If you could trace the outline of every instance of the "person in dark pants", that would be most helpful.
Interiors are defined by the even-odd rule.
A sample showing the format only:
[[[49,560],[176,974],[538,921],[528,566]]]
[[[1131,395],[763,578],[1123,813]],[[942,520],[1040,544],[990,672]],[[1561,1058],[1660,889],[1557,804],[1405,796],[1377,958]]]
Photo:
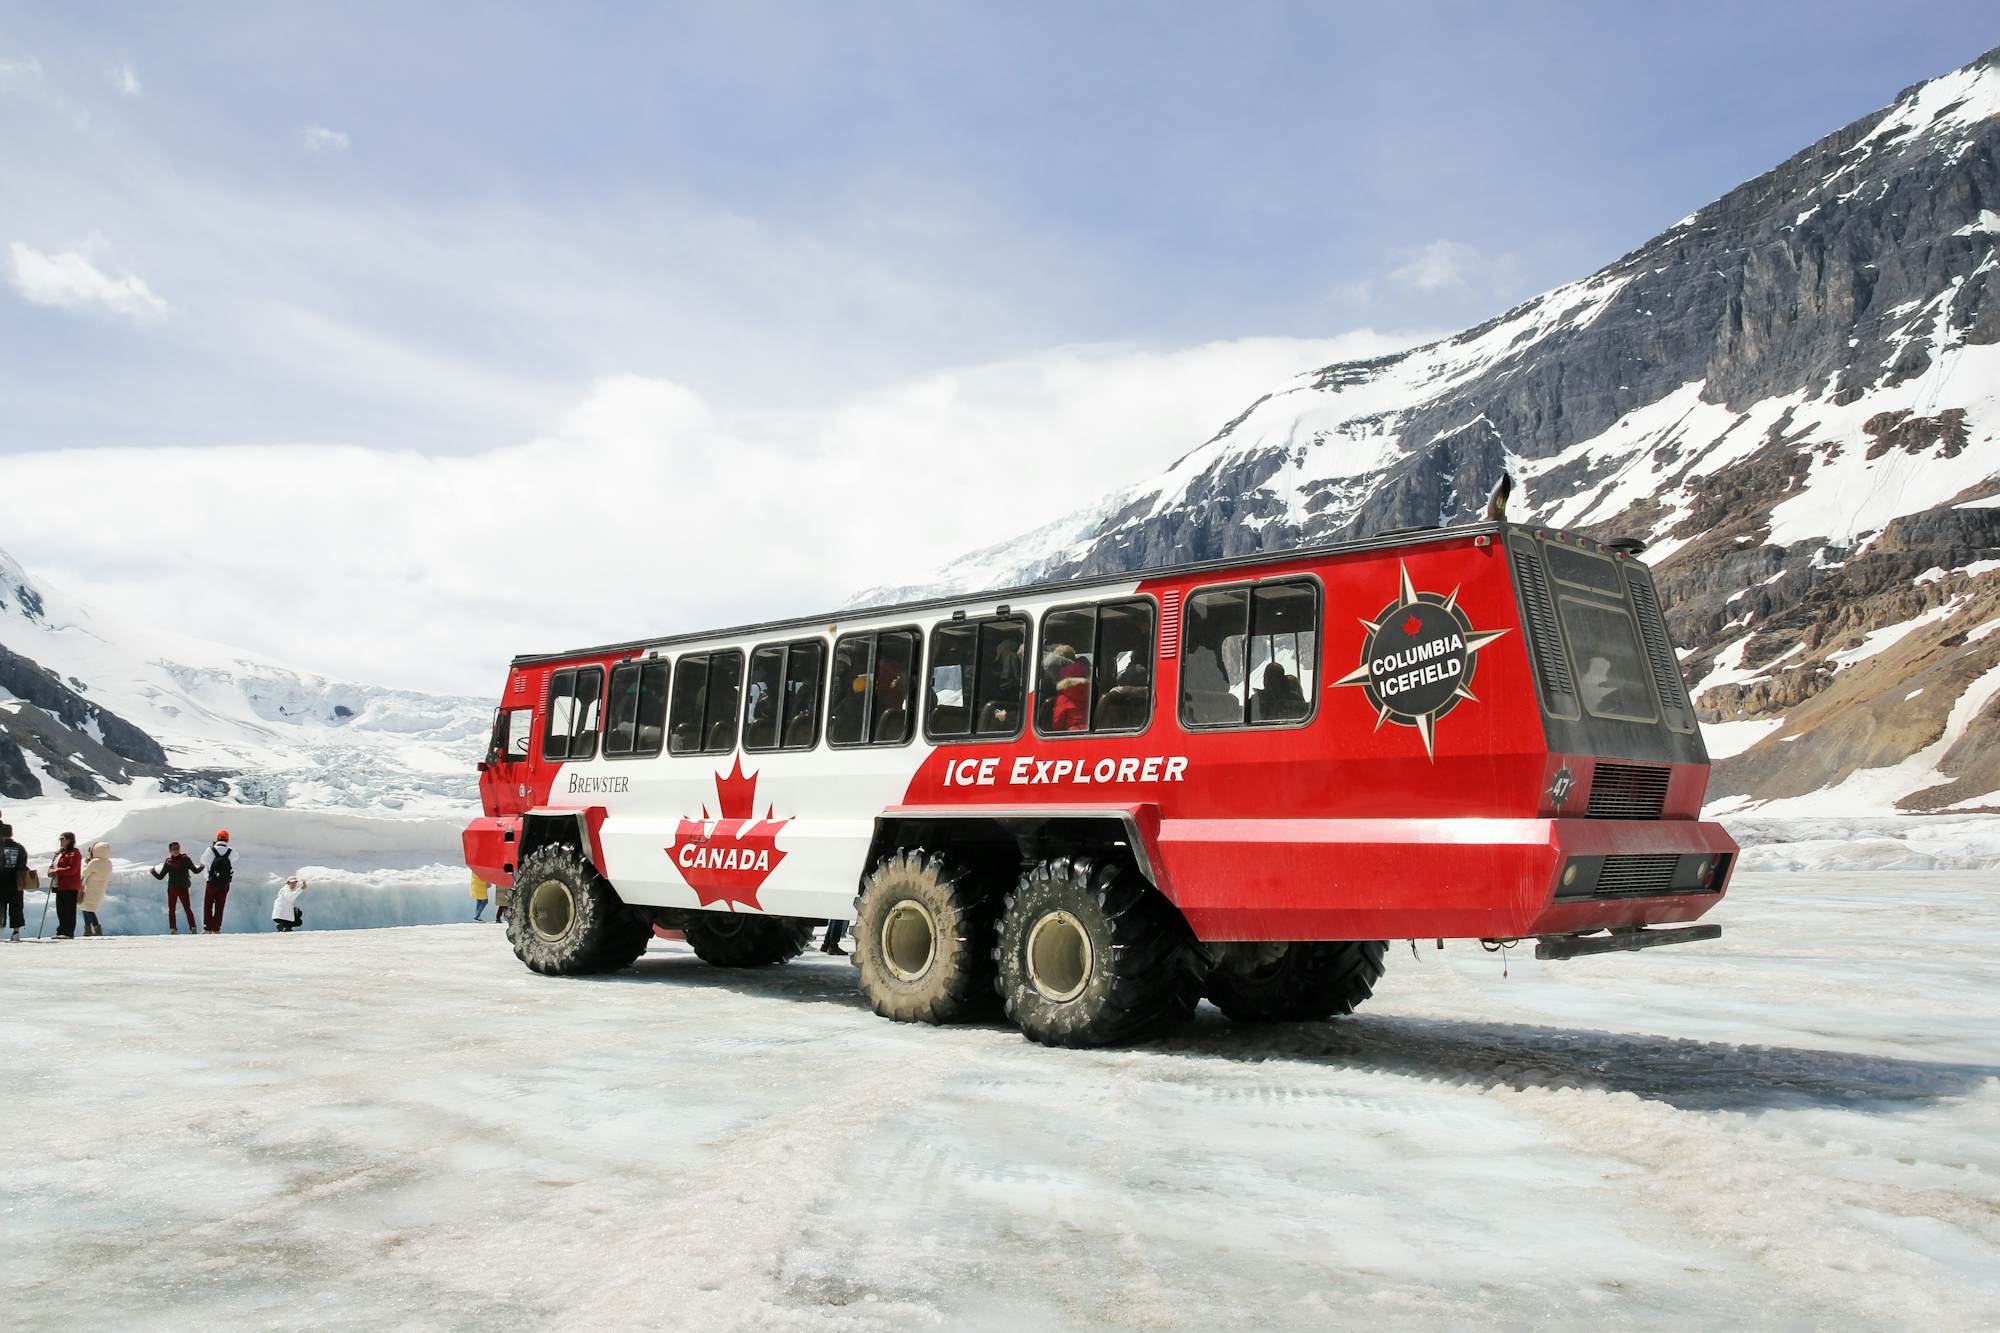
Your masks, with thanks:
[[[182,851],[179,842],[169,842],[167,857],[160,867],[154,868],[150,872],[156,880],[165,879],[168,887],[167,917],[171,933],[179,934],[175,908],[185,913],[190,933],[196,933],[196,923],[190,899],[191,876],[203,869]]]
[[[49,868],[50,886],[57,913],[56,939],[74,939],[77,920],[78,903],[83,887],[83,858],[73,833],[65,832],[60,835],[60,847]]]
[[[821,946],[821,952],[836,956],[846,956],[847,951],[840,947],[840,941],[845,932],[847,924],[846,920],[829,920]]]
[[[25,847],[13,839],[11,826],[0,823],[0,913],[4,914],[7,927],[11,930],[10,940],[18,941],[25,921],[24,894],[29,868],[29,858]]]
[[[203,915],[203,933],[221,933],[227,897],[233,878],[233,856],[227,830],[221,830],[211,847],[204,894]]]

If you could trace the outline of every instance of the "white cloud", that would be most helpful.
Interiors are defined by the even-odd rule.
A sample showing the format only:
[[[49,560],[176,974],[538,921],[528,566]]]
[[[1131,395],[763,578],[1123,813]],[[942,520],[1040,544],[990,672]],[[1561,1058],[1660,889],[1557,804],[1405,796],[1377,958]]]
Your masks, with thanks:
[[[55,308],[100,311],[141,323],[153,322],[166,316],[169,306],[139,277],[129,271],[113,277],[102,271],[88,256],[75,250],[51,255],[17,241],[9,244],[10,280],[17,292],[30,303]]]
[[[308,151],[319,154],[348,151],[351,138],[344,132],[316,125],[309,125],[301,128],[300,135],[302,144]]]
[[[1170,462],[1287,375],[1340,358],[1376,354],[1409,340],[1366,333],[1328,340],[1254,339],[1167,350],[1080,346],[927,376],[819,412],[725,414],[673,381],[627,374],[598,381],[541,436],[471,456],[340,446],[252,446],[16,454],[8,460],[9,489],[32,495],[91,476],[91,523],[29,505],[10,519],[4,545],[33,570],[139,625],[167,621],[352,679],[487,693],[515,652],[829,609],[865,586],[904,582],[955,555],[1038,525]],[[226,531],[192,531],[189,516],[217,504],[229,515]]]
[[[1514,280],[1515,258],[1510,254],[1492,255],[1472,244],[1440,238],[1402,253],[1400,262],[1389,274],[1391,279],[1421,292],[1434,292],[1451,289],[1474,288],[1497,290]]]
[[[114,88],[123,96],[136,98],[142,94],[143,87],[130,60],[122,60],[109,71],[108,76]]]

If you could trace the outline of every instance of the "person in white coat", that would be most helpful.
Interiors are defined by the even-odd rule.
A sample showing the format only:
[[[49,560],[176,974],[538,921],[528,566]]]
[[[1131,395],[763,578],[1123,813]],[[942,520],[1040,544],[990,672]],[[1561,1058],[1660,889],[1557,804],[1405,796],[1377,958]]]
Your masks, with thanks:
[[[105,899],[113,870],[108,841],[98,841],[91,845],[83,870],[83,889],[80,902],[86,937],[100,937],[105,935],[97,914]]]
[[[288,878],[277,892],[273,907],[273,925],[278,932],[288,933],[302,925],[302,911],[298,905],[301,896],[307,887],[307,882],[296,875]]]

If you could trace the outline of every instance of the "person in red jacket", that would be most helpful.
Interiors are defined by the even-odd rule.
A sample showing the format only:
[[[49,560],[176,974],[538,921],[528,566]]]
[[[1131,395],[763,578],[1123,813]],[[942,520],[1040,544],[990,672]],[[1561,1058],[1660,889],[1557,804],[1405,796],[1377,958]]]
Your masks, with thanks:
[[[60,848],[50,866],[50,888],[54,896],[58,920],[56,939],[74,939],[79,897],[83,888],[83,858],[73,833],[65,832],[60,835]]]
[[[191,935],[198,932],[190,898],[191,876],[204,868],[182,852],[179,842],[168,843],[168,854],[163,864],[150,872],[156,880],[166,880],[168,888],[167,916],[171,933],[178,934],[176,907],[185,913]]]

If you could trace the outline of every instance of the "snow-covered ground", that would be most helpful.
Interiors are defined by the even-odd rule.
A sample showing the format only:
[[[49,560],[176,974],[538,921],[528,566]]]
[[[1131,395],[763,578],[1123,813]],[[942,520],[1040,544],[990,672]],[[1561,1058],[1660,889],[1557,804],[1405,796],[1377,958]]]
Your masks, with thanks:
[[[720,972],[665,942],[619,977],[570,982],[528,975],[490,925],[207,939],[116,939],[0,948],[0,1072],[8,1324],[17,1327],[182,1326],[975,1329],[1411,1326],[1990,1327],[2000,1296],[2000,900],[1990,872],[1744,875],[1718,913],[1721,941],[1551,965],[1463,946],[1395,954],[1377,998],[1352,1020],[1257,1030],[1234,1028],[1208,1008],[1184,1035],[1135,1050],[1045,1051],[998,1027],[941,1030],[888,1024],[865,1010],[846,965],[815,955],[770,972]]]

